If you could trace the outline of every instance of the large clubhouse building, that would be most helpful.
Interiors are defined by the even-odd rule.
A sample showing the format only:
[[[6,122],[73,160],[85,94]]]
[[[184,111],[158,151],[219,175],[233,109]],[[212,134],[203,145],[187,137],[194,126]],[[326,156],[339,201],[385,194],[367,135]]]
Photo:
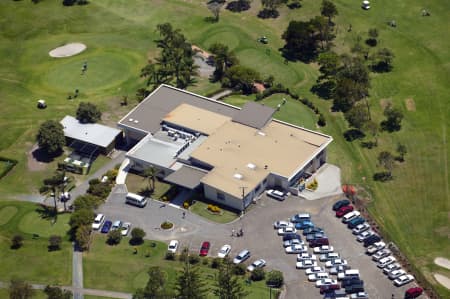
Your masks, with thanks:
[[[292,190],[297,186],[300,179],[308,173],[313,173],[326,162],[326,148],[333,139],[329,136],[271,118],[276,110],[254,102],[248,102],[240,108],[166,85],[161,85],[123,118],[117,124],[124,132],[127,143],[134,145],[127,155],[131,162],[131,167],[138,171],[151,167],[157,169],[159,177],[166,181],[188,189],[199,189],[207,199],[238,210],[243,210],[267,188],[275,188],[285,190]]]

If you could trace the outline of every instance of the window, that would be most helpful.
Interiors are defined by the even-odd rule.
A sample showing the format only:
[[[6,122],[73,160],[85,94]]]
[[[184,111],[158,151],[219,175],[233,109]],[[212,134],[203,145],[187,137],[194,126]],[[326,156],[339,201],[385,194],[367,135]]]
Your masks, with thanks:
[[[222,200],[224,201],[225,199],[225,195],[223,193],[219,193],[218,191],[217,195],[217,199]]]

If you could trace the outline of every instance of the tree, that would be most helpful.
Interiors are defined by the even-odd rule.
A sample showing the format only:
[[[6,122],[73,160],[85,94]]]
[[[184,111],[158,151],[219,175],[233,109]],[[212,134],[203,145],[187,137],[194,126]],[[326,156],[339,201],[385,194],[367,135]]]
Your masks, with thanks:
[[[369,39],[366,39],[366,44],[372,47],[374,47],[376,46],[378,42],[377,39],[379,35],[378,32],[379,31],[375,28],[370,28],[368,32]]]
[[[222,82],[224,86],[232,88],[236,90],[241,90],[245,94],[250,94],[254,92],[254,82],[261,79],[259,73],[252,69],[244,66],[239,65],[235,65],[226,70],[224,80]]]
[[[371,120],[370,120],[366,122],[364,126],[364,130],[368,131],[372,136],[374,139],[375,140],[373,145],[377,146],[378,145],[378,141],[379,125],[375,122]]]
[[[24,281],[17,279],[11,279],[8,290],[9,292],[9,298],[12,299],[28,299],[33,297],[35,293],[35,292],[30,284]]]
[[[90,194],[87,194],[79,196],[74,200],[73,204],[75,211],[83,209],[90,209],[90,210],[98,208],[98,206],[102,203],[101,199],[96,196]]]
[[[394,55],[392,51],[387,48],[383,48],[379,50],[371,57],[371,65],[372,69],[376,72],[388,72],[393,69],[392,68],[392,62],[395,56]]]
[[[399,156],[395,159],[401,162],[405,161],[404,160],[404,156],[406,155],[407,151],[407,150],[406,146],[400,143],[397,146],[396,150],[399,155]]]
[[[316,58],[317,52],[316,41],[314,33],[315,29],[314,28],[309,21],[291,21],[282,36],[286,43],[282,50],[283,55],[286,59],[295,60],[299,60],[305,62],[309,62]]]
[[[233,12],[241,12],[250,9],[250,4],[251,0],[235,0],[237,1],[232,1],[227,4],[226,9],[227,9]]]
[[[139,102],[140,102],[147,97],[150,93],[150,91],[149,91],[144,88],[139,88],[136,92],[136,97],[138,101]],[[142,73],[141,74],[142,76]]]
[[[192,267],[187,260],[184,264],[183,270],[180,271],[177,279],[177,283],[175,288],[177,293],[177,298],[182,299],[202,299],[207,297],[206,293],[205,284],[201,279],[198,267]]]
[[[255,269],[251,272],[250,276],[251,280],[256,281],[260,281],[264,279],[265,277],[265,271],[263,269],[259,268]]]
[[[143,242],[143,240],[146,235],[145,231],[142,229],[138,227],[136,227],[131,230],[131,238],[130,242],[135,245],[142,244]]]
[[[95,217],[94,211],[91,209],[83,209],[79,210],[75,210],[75,211],[71,216],[69,221],[69,225],[70,225],[72,229],[75,229],[82,226],[88,226],[92,225],[94,217]]]
[[[225,73],[229,67],[239,64],[239,61],[233,51],[229,50],[228,46],[220,43],[215,43],[210,46],[209,50],[213,55],[213,59],[215,68],[213,76],[215,81],[218,81],[222,79]]]
[[[214,0],[211,0],[207,1],[207,7],[213,15],[214,17],[214,21],[217,22],[219,21],[220,14],[220,10],[221,10],[225,2],[225,1]]]
[[[44,185],[50,189],[52,191],[54,203],[54,208],[55,214],[57,211],[57,200],[60,191],[63,191],[66,183],[65,177],[65,171],[60,171],[56,170],[52,177],[43,180]]]
[[[142,175],[143,175],[145,180],[147,180],[148,184],[148,189],[150,190],[154,190],[155,186],[156,174],[157,173],[156,169],[152,166],[149,167],[143,170]]]
[[[40,127],[38,133],[36,137],[39,147],[49,154],[54,155],[61,152],[63,147],[65,144],[65,139],[63,127],[60,123],[52,120],[48,120],[43,123]]]
[[[267,285],[272,287],[279,288],[284,284],[284,279],[283,274],[281,271],[273,270],[269,272],[267,276],[268,276],[266,282]]]
[[[120,242],[122,238],[121,231],[118,229],[114,229],[110,231],[109,232],[107,238],[107,243],[110,245],[118,245]]]
[[[284,0],[261,0],[261,2],[263,9],[258,13],[258,17],[263,18],[275,18],[279,16],[279,13],[277,9],[283,2],[287,2]]]
[[[19,235],[17,234],[13,236],[11,240],[11,248],[14,249],[18,249],[23,246],[23,241],[24,239],[22,235]]]
[[[365,124],[369,119],[368,111],[364,105],[354,105],[352,108],[345,113],[345,117],[349,124],[353,127],[358,129],[362,129],[363,128]]]
[[[401,122],[404,116],[400,109],[394,107],[390,104],[389,103],[384,110],[384,115],[386,118],[386,120],[384,120],[380,123],[382,130],[384,130],[390,132],[399,131],[401,128]]]
[[[167,281],[166,272],[162,271],[160,267],[156,266],[152,266],[147,273],[149,277],[146,287],[143,289],[138,289],[134,295],[133,294],[133,299],[152,299],[163,298],[166,292],[165,287]]]
[[[44,293],[47,295],[47,299],[70,299],[72,298],[72,294],[70,291],[61,289],[60,287],[53,287],[49,285],[47,285],[44,290]]]
[[[329,24],[332,24],[332,18],[338,15],[338,11],[335,5],[332,1],[328,0],[323,0],[321,6],[321,15],[327,17],[328,19]]]
[[[326,51],[328,52],[323,52],[318,55],[318,61],[317,61],[320,67],[319,70],[322,75],[318,78],[321,79],[334,79],[334,78],[337,73],[339,69],[340,63],[340,57],[336,53],[331,51]]]
[[[80,103],[76,112],[76,119],[81,123],[95,123],[101,119],[101,113],[97,106],[91,103],[87,102],[80,102]]]
[[[219,269],[216,282],[214,291],[215,295],[222,299],[235,299],[244,298],[248,293],[244,289],[237,276],[233,274],[233,265],[229,258],[225,258]]]
[[[319,45],[321,50],[327,50],[330,48],[331,40],[335,37],[332,33],[331,27],[329,22],[322,16],[316,16],[309,21],[311,27],[313,31],[313,37],[316,41],[316,44]]]
[[[378,162],[380,166],[384,168],[390,173],[392,172],[394,165],[394,157],[390,152],[386,151],[383,151],[379,153],[378,158]]]
[[[48,247],[49,251],[60,250],[60,248],[62,240],[61,236],[55,235],[51,235],[49,239],[49,243]]]
[[[75,235],[75,242],[76,240],[78,246],[83,250],[85,250],[89,248],[90,238],[91,229],[91,225],[84,225],[77,227]]]

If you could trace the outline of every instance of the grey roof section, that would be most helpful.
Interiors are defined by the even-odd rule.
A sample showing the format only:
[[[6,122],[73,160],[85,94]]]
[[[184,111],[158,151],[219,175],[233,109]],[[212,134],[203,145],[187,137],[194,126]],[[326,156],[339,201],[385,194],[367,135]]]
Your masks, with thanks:
[[[263,128],[271,119],[275,111],[273,108],[266,106],[253,102],[247,102],[238,113],[236,113],[232,119],[235,122],[240,123],[244,125],[259,129]]]
[[[166,85],[160,85],[156,90],[145,99],[136,107],[118,122],[119,127],[132,127],[142,131],[154,133],[160,129],[161,120],[170,112],[183,103],[187,104],[230,117],[233,117],[239,110],[239,108],[214,100],[194,94],[184,90],[179,89]]]
[[[87,124],[80,123],[77,119],[71,116],[66,116],[59,122],[63,125],[64,135],[67,137],[102,147],[108,147],[122,131],[117,129],[102,125],[89,123]]]
[[[193,189],[200,185],[201,180],[207,173],[207,171],[185,165],[183,165],[180,169],[170,174],[163,179],[166,181],[189,189]]]

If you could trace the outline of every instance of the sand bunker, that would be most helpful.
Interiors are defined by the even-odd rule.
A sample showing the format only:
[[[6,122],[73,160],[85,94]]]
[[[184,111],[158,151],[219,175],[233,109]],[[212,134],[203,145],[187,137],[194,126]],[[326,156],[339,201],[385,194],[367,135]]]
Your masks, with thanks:
[[[442,257],[437,257],[436,259],[435,257],[434,263],[439,266],[443,267],[450,270],[450,260],[447,259]]]
[[[49,56],[57,58],[68,57],[78,54],[82,52],[87,48],[85,44],[79,43],[70,43],[63,46],[54,49],[49,52]]]
[[[442,285],[448,289],[450,289],[450,278],[447,277],[443,275],[435,273],[436,274],[433,274],[435,279]]]

